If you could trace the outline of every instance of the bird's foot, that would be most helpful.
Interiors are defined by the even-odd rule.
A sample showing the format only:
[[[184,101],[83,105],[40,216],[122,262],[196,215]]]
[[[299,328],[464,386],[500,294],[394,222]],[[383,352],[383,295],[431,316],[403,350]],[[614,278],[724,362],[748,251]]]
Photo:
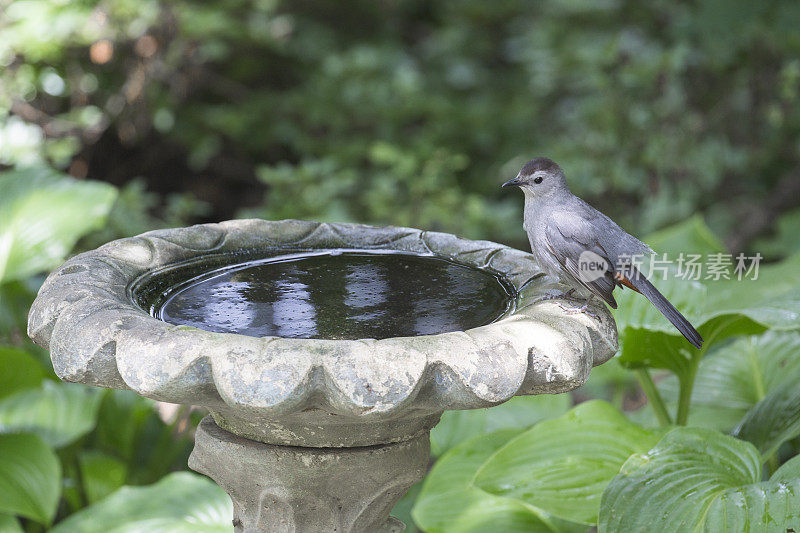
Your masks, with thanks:
[[[576,289],[573,288],[563,293],[547,295],[540,298],[536,299],[535,303],[552,300],[559,299],[569,299],[574,293]]]
[[[562,304],[558,304],[565,313],[570,315],[575,314],[583,313],[592,318],[599,321],[600,320],[600,316],[588,310],[588,305],[591,298],[579,307],[566,306]]]

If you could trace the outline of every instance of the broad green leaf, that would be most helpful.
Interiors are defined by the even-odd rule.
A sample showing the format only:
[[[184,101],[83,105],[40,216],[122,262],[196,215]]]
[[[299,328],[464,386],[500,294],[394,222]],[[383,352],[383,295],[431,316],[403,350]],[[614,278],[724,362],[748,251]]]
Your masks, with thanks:
[[[56,448],[68,445],[93,429],[96,423],[98,407],[103,395],[103,391],[80,385],[48,381],[43,382],[40,388],[20,391],[0,401],[0,433],[17,432],[29,432],[37,434],[46,442]]]
[[[701,215],[695,215],[685,221],[656,232],[646,237],[645,241],[659,254],[667,254],[669,258],[676,258],[682,253],[708,254],[726,252],[725,247],[705,223]]]
[[[659,331],[680,336],[673,326],[647,299],[631,290],[626,289],[621,291],[616,291],[615,296],[618,301],[618,308],[612,311],[620,333],[628,329],[643,329],[651,331]],[[660,292],[685,316],[697,326],[697,319],[701,317],[706,306],[706,297],[707,289],[706,285],[698,281],[684,280],[669,274],[665,280],[658,276],[651,276],[651,280]]]
[[[482,433],[489,433],[502,429],[526,429],[539,421],[561,415],[569,409],[571,401],[569,395],[558,395],[517,396],[498,406],[487,409],[445,411],[441,421],[431,432],[431,452],[437,457],[466,439]]]
[[[713,344],[731,336],[757,334],[764,332],[766,327],[741,314],[729,314],[731,315],[716,316],[701,325],[697,328],[704,340],[702,351],[699,352],[675,330],[674,333],[643,328],[627,328],[622,335],[620,362],[631,367],[642,367],[661,368],[670,370],[679,376],[686,376],[692,366],[692,358],[704,355]]]
[[[420,500],[452,490],[465,488],[470,485],[476,472],[489,457],[516,436],[520,434],[520,430],[512,429],[507,429],[484,435],[479,435],[467,440],[449,451],[436,462],[432,471],[425,479],[419,498]]]
[[[223,490],[206,477],[187,472],[172,473],[153,485],[140,487],[123,487],[101,501],[82,510],[59,523],[52,529],[51,533],[131,533],[141,531],[152,533],[230,533],[232,517],[232,502]]]
[[[41,383],[44,375],[44,371],[36,359],[25,351],[16,348],[4,346],[0,346],[0,399],[10,395],[17,391],[30,388],[38,387]]]
[[[760,333],[768,329],[790,330],[800,328],[800,254],[776,265],[761,266],[758,279],[731,280],[708,283],[705,295],[697,283],[671,279],[657,283],[660,289],[697,328],[705,340],[701,355],[714,344],[732,336]],[[644,299],[630,292],[620,296],[620,304],[615,316],[618,321],[622,341],[620,362],[630,366],[646,366],[669,369],[680,376],[685,376],[697,351],[662,317]]]
[[[800,477],[789,480],[771,480],[767,482],[754,483],[736,488],[729,488],[711,502],[703,521],[705,531],[715,533],[720,531],[747,532],[780,531],[781,533],[795,529],[800,525]]]
[[[661,368],[669,369],[679,375],[687,373],[691,365],[691,360],[696,350],[647,299],[632,291],[627,290],[620,293],[618,298],[619,306],[613,313],[618,328],[620,339],[620,354],[617,359],[623,366]],[[664,280],[653,280],[659,291],[697,327],[705,307],[706,293],[706,286],[699,282],[669,277]],[[705,340],[707,332],[698,327]]]
[[[514,533],[561,532],[582,531],[579,526],[554,519],[542,511],[517,500],[491,495],[472,485],[472,478],[485,460],[517,434],[518,430],[509,429],[474,437],[453,448],[441,457],[424,481],[423,486],[412,512],[416,524],[428,533],[495,533],[499,531]]]
[[[102,225],[117,193],[113,186],[98,182],[78,181],[46,167],[31,168],[21,168],[0,174],[0,282],[10,281],[51,269],[60,263],[82,235]]]
[[[645,452],[658,441],[657,434],[633,424],[608,403],[596,400],[581,404],[560,418],[542,422],[507,443],[484,463],[475,476],[474,485],[491,494],[513,498],[539,508],[552,515],[576,522],[595,523],[603,490],[631,454]]]
[[[61,483],[61,466],[55,454],[37,435],[27,434],[0,435],[0,513],[20,515],[46,525],[51,523],[56,511]]]
[[[83,488],[89,503],[94,503],[123,486],[126,480],[127,468],[123,462],[112,456],[96,451],[82,451],[78,457],[78,462]]]
[[[721,347],[711,353],[700,362],[692,395],[689,425],[714,428],[724,432],[732,431],[740,422],[747,412],[773,390],[785,383],[799,383],[800,377],[800,334],[793,332],[781,332],[771,331],[758,336],[746,337]],[[674,376],[661,381],[658,385],[667,403],[676,403],[678,394],[678,382]]]
[[[770,457],[784,442],[800,435],[800,387],[797,380],[784,383],[770,392],[745,415],[737,428],[733,432],[734,436],[752,443],[757,447],[764,457]]]
[[[703,531],[716,533],[721,531],[742,532],[782,531],[800,525],[800,479],[785,479],[782,474],[794,472],[792,466],[768,482],[761,482],[761,457],[753,445],[709,429],[697,428],[679,428],[671,431],[649,452],[632,456],[604,491],[600,514],[599,531]]]
[[[757,279],[732,279],[708,284],[707,311],[703,319],[707,320],[713,317],[737,313],[743,314],[755,322],[772,329],[797,330],[800,326],[800,253],[779,263],[760,266]]]
[[[800,479],[800,455],[798,455],[787,461],[776,470],[770,479],[777,482],[786,481],[790,481]]]
[[[0,532],[5,533],[24,533],[24,531],[18,520],[13,516],[6,514],[0,513]]]
[[[628,328],[621,332],[621,352],[618,357],[621,364],[632,368],[644,367],[668,369],[679,376],[686,375],[689,371],[691,364],[693,346],[682,337],[678,337],[670,333],[642,328]]]

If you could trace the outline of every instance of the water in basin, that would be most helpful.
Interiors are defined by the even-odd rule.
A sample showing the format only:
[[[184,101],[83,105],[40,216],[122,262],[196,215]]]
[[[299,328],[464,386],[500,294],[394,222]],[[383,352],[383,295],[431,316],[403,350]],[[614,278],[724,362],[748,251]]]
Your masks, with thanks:
[[[364,251],[325,251],[300,253],[243,261],[232,256],[225,261],[217,256],[205,266],[195,261],[183,268],[179,266],[160,276],[161,291],[145,305],[155,317],[173,324],[188,325],[210,331],[236,333],[259,337],[355,339],[423,335],[462,330],[490,323],[504,314],[513,303],[511,287],[494,273],[431,256],[402,253],[380,253]]]

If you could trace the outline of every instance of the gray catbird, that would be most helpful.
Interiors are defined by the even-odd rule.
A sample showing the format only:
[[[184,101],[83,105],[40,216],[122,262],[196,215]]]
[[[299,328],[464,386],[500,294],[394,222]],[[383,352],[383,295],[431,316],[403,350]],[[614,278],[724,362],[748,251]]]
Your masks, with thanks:
[[[645,296],[680,332],[692,344],[699,349],[703,341],[702,337],[683,315],[658,291],[635,266],[635,258],[654,253],[649,247],[626,232],[610,219],[570,192],[562,170],[555,162],[546,158],[537,158],[526,163],[516,177],[504,183],[502,187],[517,186],[524,192],[525,198],[523,226],[527,232],[533,254],[544,271],[570,286],[569,295],[576,290],[588,289],[588,298],[582,307],[571,311],[584,313],[591,298],[598,295],[613,308],[618,308],[613,293],[614,288],[625,286]]]

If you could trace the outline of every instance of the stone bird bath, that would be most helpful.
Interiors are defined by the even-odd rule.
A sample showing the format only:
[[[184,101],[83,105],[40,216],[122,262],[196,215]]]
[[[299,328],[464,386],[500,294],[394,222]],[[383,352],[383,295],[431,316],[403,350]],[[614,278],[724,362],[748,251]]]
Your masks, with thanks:
[[[146,233],[113,242],[70,259],[47,278],[29,314],[29,336],[50,351],[56,373],[65,381],[134,391],[143,396],[167,402],[204,406],[210,413],[199,426],[189,466],[215,480],[233,499],[236,532],[401,532],[405,525],[388,515],[405,490],[423,477],[428,465],[430,431],[445,410],[493,407],[517,395],[567,392],[583,384],[593,366],[604,362],[616,352],[616,327],[606,308],[598,304],[590,314],[565,314],[556,300],[540,300],[558,290],[538,269],[531,255],[492,242],[463,240],[452,235],[405,228],[293,221],[240,220]],[[329,281],[322,270],[271,288],[284,296],[253,296],[267,303],[255,310],[245,287],[252,274],[230,266],[249,261],[266,261],[267,268],[294,268],[292,258],[311,253],[324,263],[340,255]],[[369,275],[347,265],[359,259],[347,250],[385,255]],[[452,281],[462,274],[488,291],[485,298]],[[308,288],[347,306],[313,306],[314,295],[302,293]],[[258,325],[259,320],[276,326],[267,334],[241,329],[242,323]],[[168,315],[177,297],[189,301],[174,313],[198,311],[193,317]],[[440,268],[426,281],[427,263]],[[209,323],[197,322],[208,307]],[[384,280],[380,268],[395,273]]]

